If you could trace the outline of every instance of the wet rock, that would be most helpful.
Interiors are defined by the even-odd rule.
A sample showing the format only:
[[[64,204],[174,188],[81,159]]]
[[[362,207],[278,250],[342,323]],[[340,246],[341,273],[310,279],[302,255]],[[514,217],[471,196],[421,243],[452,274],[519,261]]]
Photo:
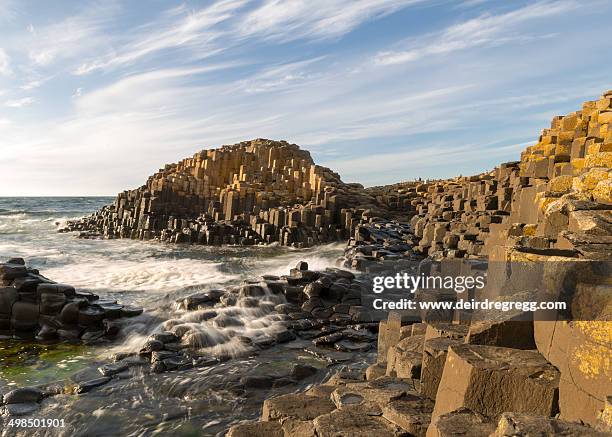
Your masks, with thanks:
[[[313,344],[316,346],[330,345],[335,343],[340,340],[344,337],[342,333],[340,332],[334,332],[334,333],[318,337],[313,340]]]
[[[315,281],[306,285],[303,290],[303,292],[306,296],[309,299],[315,297],[320,297],[324,288],[321,284]]]
[[[283,387],[296,383],[296,380],[290,377],[277,377],[273,382],[272,387],[275,388]]]
[[[244,326],[244,322],[237,317],[235,317],[225,314],[220,314],[212,320],[213,325],[217,327],[233,327]]]
[[[261,297],[265,295],[265,289],[259,285],[251,284],[247,284],[241,286],[239,290],[239,297]]]
[[[160,342],[164,344],[176,342],[180,340],[178,336],[171,332],[167,331],[162,331],[164,332],[160,332],[152,334],[149,338],[151,340],[155,340]]]
[[[38,333],[36,337],[39,340],[52,340],[57,338],[58,337],[58,333],[56,328],[47,325],[43,325]]]
[[[219,290],[215,289],[213,290],[209,290],[205,292],[199,293],[194,294],[178,300],[176,301],[178,309],[187,310],[193,310],[197,309],[201,305],[211,305],[215,303],[219,302],[220,298],[225,294],[225,290]]]
[[[74,394],[81,394],[86,393],[111,381],[111,377],[104,376],[102,377],[82,382],[78,384],[74,389]]]
[[[0,265],[0,279],[7,280],[12,280],[16,278],[27,276],[27,268],[23,265],[19,264],[5,263]]]
[[[307,300],[303,303],[301,307],[302,311],[310,313],[312,311],[316,308],[322,308],[323,306],[323,302],[320,298],[316,297],[314,297]]]
[[[157,361],[163,361],[169,358],[177,357],[178,353],[174,351],[162,350],[158,351],[155,351],[151,353],[151,363],[153,363]]]
[[[27,403],[38,402],[42,399],[43,393],[40,389],[33,387],[25,387],[11,390],[3,396],[3,403],[8,404]]]
[[[246,376],[241,378],[240,382],[245,388],[262,389],[267,389],[272,387],[275,378],[271,376]]]
[[[27,415],[35,412],[40,408],[39,404],[35,402],[28,402],[26,403],[16,403],[8,404],[2,407],[0,415],[3,416],[13,416],[15,417]]]
[[[141,355],[142,354],[149,354],[154,351],[159,351],[163,349],[164,345],[161,341],[153,339],[148,339],[145,343],[140,350]]]
[[[88,344],[96,341],[104,337],[106,333],[109,337],[117,334],[111,334],[107,331],[99,330],[86,330],[86,331],[82,333],[80,338],[83,342]]]
[[[15,331],[32,332],[38,328],[38,323],[39,309],[37,304],[19,301],[13,304],[11,315],[11,325]]]
[[[38,294],[48,293],[51,294],[62,294],[68,297],[76,296],[76,292],[74,287],[66,284],[48,283],[42,283],[37,286],[37,290]]]
[[[312,366],[303,364],[294,364],[292,368],[289,376],[297,380],[301,380],[309,377],[315,375],[318,371],[318,369]]]
[[[257,347],[262,348],[264,348],[270,346],[275,343],[275,341],[273,337],[269,336],[261,336],[253,340],[252,344]]]
[[[291,269],[288,279],[289,284],[294,285],[309,283],[315,281],[320,277],[320,273],[315,271],[305,270]]]
[[[79,309],[78,320],[79,325],[83,326],[87,326],[99,324],[105,316],[105,311],[101,307],[95,306],[89,306],[85,308]]]
[[[333,314],[333,310],[330,308],[325,308],[317,307],[319,308],[314,308],[311,312],[312,316],[318,319],[326,320],[330,318]]]
[[[334,347],[340,351],[349,352],[366,352],[372,348],[372,344],[367,342],[358,342],[347,340],[342,340],[335,343]]]
[[[124,306],[121,310],[121,317],[135,317],[141,315],[143,312],[143,308],[139,307],[131,306]]]
[[[299,311],[299,307],[296,305],[289,303],[285,303],[283,304],[279,304],[274,307],[275,311],[282,314],[290,314]]]
[[[80,328],[76,327],[75,328],[65,329],[60,329],[57,331],[59,336],[60,340],[77,340],[80,338],[82,330]]]
[[[292,332],[288,330],[285,330],[274,334],[274,339],[276,343],[285,343],[296,339],[296,335]]]
[[[112,376],[116,374],[120,373],[126,370],[130,367],[129,363],[125,362],[121,362],[114,364],[106,364],[98,368],[99,372],[104,376]]]
[[[115,336],[120,332],[122,325],[121,321],[104,319],[102,323],[104,329],[104,333],[110,337],[114,337]]]

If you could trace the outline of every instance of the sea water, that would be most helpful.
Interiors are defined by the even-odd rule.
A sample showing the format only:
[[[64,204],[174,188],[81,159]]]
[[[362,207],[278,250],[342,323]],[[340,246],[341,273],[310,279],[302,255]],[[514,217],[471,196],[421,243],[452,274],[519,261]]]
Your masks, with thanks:
[[[344,244],[334,244],[299,250],[276,245],[252,247],[180,245],[152,241],[89,239],[80,239],[74,234],[61,234],[56,231],[68,220],[82,217],[113,201],[111,197],[0,197],[0,261],[15,256],[24,258],[28,266],[39,269],[47,278],[124,303],[144,307],[145,315],[137,324],[126,329],[128,333],[111,345],[91,346],[26,344],[10,341],[0,342],[0,390],[5,391],[11,387],[56,382],[64,384],[72,378],[95,377],[97,366],[105,362],[113,351],[138,348],[149,333],[159,329],[170,320],[198,323],[197,314],[177,313],[174,303],[179,298],[212,288],[224,288],[264,274],[286,275],[299,260],[307,261],[311,269],[321,269],[333,265],[336,258],[342,254]],[[46,414],[64,418],[73,426],[84,416],[93,414],[86,427],[90,432],[103,434],[110,423],[135,433],[153,429],[180,434],[221,432],[230,424],[243,419],[256,417],[266,392],[245,396],[231,389],[246,372],[267,374],[286,371],[296,362],[308,363],[323,369],[319,379],[325,375],[327,364],[303,352],[299,340],[295,344],[275,347],[256,356],[238,356],[233,360],[208,368],[154,375],[138,375],[107,393],[102,400],[99,395],[79,397],[61,395],[50,398],[42,406]],[[260,313],[245,311],[239,315],[245,323],[245,334],[254,335],[271,325]],[[211,332],[211,326],[202,323],[202,332]],[[223,335],[222,329],[214,335]]]

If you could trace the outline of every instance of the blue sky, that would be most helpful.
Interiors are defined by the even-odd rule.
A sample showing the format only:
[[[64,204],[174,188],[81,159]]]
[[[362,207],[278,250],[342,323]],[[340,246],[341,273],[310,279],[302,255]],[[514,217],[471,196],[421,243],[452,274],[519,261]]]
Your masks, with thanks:
[[[605,0],[512,1],[454,0],[227,0],[206,2],[134,1],[52,1],[0,0],[0,195],[108,195],[141,185],[156,169],[206,148],[258,137],[285,139],[311,151],[315,160],[338,171],[345,181],[374,185],[421,177],[445,177],[482,172],[498,163],[514,159],[549,124],[551,116],[576,110],[584,100],[594,99],[612,86],[612,2]]]

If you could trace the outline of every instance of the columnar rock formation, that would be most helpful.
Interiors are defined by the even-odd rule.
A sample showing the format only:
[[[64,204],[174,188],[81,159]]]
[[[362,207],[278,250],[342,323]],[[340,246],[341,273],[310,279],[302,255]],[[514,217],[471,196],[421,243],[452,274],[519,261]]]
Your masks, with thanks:
[[[385,188],[365,190],[358,184],[344,184],[338,175],[329,169],[315,164],[309,153],[292,144],[260,139],[210,150],[204,150],[176,164],[167,165],[149,178],[144,186],[137,189],[120,193],[113,204],[78,222],[70,223],[65,230],[82,230],[84,236],[102,236],[109,238],[161,239],[165,241],[207,244],[250,244],[278,242],[284,245],[307,246],[321,242],[341,240],[347,237],[358,218],[376,215],[388,215],[394,211],[407,211],[411,209],[405,189],[390,190]]]
[[[572,251],[577,257],[605,259],[609,257],[612,241],[612,91],[608,91],[598,100],[584,103],[582,110],[567,115],[553,118],[550,129],[544,129],[537,142],[522,153],[520,161],[504,163],[493,171],[475,176],[458,178],[417,187],[424,195],[412,201],[418,212],[411,220],[415,235],[420,238],[416,251],[439,257],[483,256],[509,241],[535,249],[560,249]]]
[[[341,373],[303,393],[276,397],[264,402],[261,422],[234,426],[228,435],[318,435],[517,436],[540,435],[602,436],[612,433],[611,407],[612,305],[612,90],[596,101],[585,103],[581,111],[553,119],[551,128],[544,130],[537,143],[522,153],[520,161],[503,164],[490,173],[410,186],[415,194],[410,201],[416,212],[409,225],[376,218],[363,218],[356,226],[340,264],[375,275],[399,270],[414,273],[409,262],[417,254],[431,256],[420,263],[419,270],[435,276],[452,275],[472,276],[486,272],[487,286],[482,290],[468,290],[467,297],[519,302],[543,297],[567,304],[567,309],[481,314],[452,310],[434,314],[410,311],[393,312],[379,325],[378,360],[363,373]],[[457,301],[466,297],[433,291],[415,297],[420,299]],[[533,295],[536,288],[547,295]]]
[[[106,337],[113,337],[117,335],[121,326],[117,319],[136,316],[143,312],[142,308],[121,305],[114,301],[100,298],[95,294],[84,291],[77,291],[72,286],[55,282],[41,275],[38,270],[26,267],[23,258],[13,258],[4,263],[0,263],[0,339],[9,338],[47,340],[80,340],[90,343]]]

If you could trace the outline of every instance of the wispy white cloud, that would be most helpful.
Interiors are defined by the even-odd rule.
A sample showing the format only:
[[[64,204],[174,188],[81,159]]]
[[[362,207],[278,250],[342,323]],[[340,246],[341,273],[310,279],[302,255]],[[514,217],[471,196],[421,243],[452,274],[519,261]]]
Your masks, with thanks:
[[[5,106],[11,108],[19,108],[31,105],[35,102],[35,99],[31,97],[24,97],[24,98],[9,100],[5,101]]]
[[[545,33],[534,33],[531,29],[527,29],[525,33],[512,31],[517,27],[535,20],[546,18],[568,12],[579,7],[578,3],[572,0],[562,1],[541,1],[506,13],[495,15],[488,13],[451,26],[440,32],[412,39],[404,42],[405,49],[385,51],[379,52],[375,58],[376,63],[382,65],[392,65],[413,62],[424,57],[442,55],[472,48],[486,46],[490,47],[512,42],[528,41],[541,38],[549,38],[554,35],[549,32]]]
[[[111,39],[110,35],[104,31],[106,26],[116,15],[121,9],[115,1],[109,1],[104,3],[96,3],[87,5],[80,13],[68,17],[58,22],[36,27],[30,24],[28,28],[29,35],[27,42],[29,59],[37,66],[47,66],[56,62],[68,59],[75,59],[85,55],[100,47],[108,44]]]
[[[96,70],[128,65],[146,57],[168,49],[189,49],[197,51],[197,58],[209,57],[223,50],[213,43],[221,33],[214,27],[233,17],[236,12],[246,4],[246,0],[221,0],[205,8],[195,11],[190,11],[182,7],[173,9],[164,14],[162,19],[143,27],[128,43],[106,55],[88,62],[82,63],[74,72],[78,75],[83,75]]]
[[[76,15],[51,22],[32,15],[19,25],[20,32],[2,39],[14,74],[0,78],[5,93],[0,100],[0,128],[3,147],[0,160],[6,178],[28,175],[19,192],[0,183],[0,194],[108,194],[138,185],[160,165],[192,154],[197,149],[258,137],[286,139],[311,150],[317,161],[338,170],[344,178],[374,185],[417,176],[448,176],[479,171],[501,160],[515,158],[522,142],[533,139],[552,113],[575,109],[582,100],[595,97],[610,84],[603,19],[593,13],[597,8],[574,9],[572,1],[534,2],[526,7],[504,2],[455,9],[443,0],[433,2],[356,0],[279,2],[227,0],[192,9],[186,4],[167,10],[153,10],[135,19],[128,2],[104,7],[105,3],[86,3]],[[439,14],[423,31],[393,20],[380,24],[377,36],[363,45],[358,26],[412,5],[403,17],[408,21]],[[372,61],[383,49],[420,62],[395,62],[394,68],[382,68]],[[76,23],[74,32],[58,47],[43,40],[61,32],[60,23]],[[550,38],[548,21],[553,19],[561,31],[554,40]],[[578,65],[565,54],[581,52]],[[15,109],[35,102],[37,111]],[[519,50],[506,42],[527,41]],[[42,53],[39,64],[27,54]],[[356,38],[338,40],[351,31]],[[590,42],[590,50],[582,51],[585,39]],[[595,26],[570,25],[587,21]]]
[[[4,49],[0,48],[0,75],[8,75],[12,73],[11,67],[10,64],[10,59],[8,55]]]
[[[31,80],[25,83],[19,87],[21,90],[26,91],[30,91],[39,87],[45,83],[48,79],[48,78],[44,79],[41,79]]]
[[[261,6],[248,14],[238,29],[243,36],[261,35],[267,38],[286,42],[301,39],[321,39],[337,37],[348,33],[366,21],[388,15],[408,6],[421,3],[425,0],[265,0]]]
[[[16,3],[12,0],[0,0],[0,22],[6,22],[11,21],[15,18],[16,14]]]
[[[239,82],[236,86],[248,93],[255,93],[286,90],[288,88],[302,85],[306,81],[310,81],[319,76],[320,67],[319,63],[325,60],[326,56],[320,56],[315,58],[292,62],[285,63],[268,67],[261,71]]]

